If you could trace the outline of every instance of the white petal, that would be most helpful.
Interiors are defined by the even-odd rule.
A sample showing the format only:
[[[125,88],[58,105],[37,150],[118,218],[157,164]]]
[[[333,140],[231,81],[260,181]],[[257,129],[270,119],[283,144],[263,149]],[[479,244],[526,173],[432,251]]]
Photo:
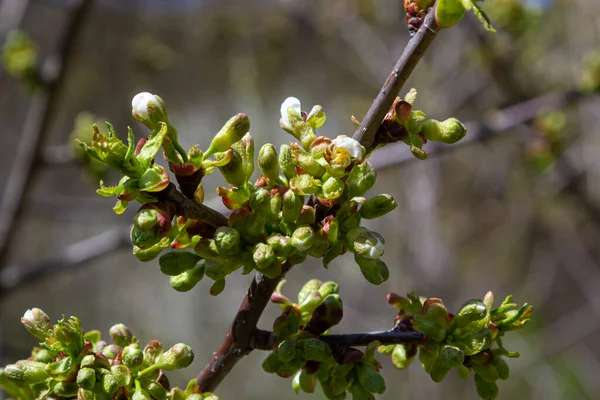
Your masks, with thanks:
[[[33,313],[31,309],[30,309],[26,311],[23,316],[23,319],[31,321],[35,318],[34,317]]]
[[[132,109],[141,119],[145,120],[149,119],[148,110],[148,104],[151,103],[157,108],[160,109],[161,105],[158,101],[154,95],[148,92],[141,92],[134,96],[132,100]]]
[[[301,113],[301,105],[300,100],[294,97],[287,97],[281,105],[280,114],[281,112],[281,117],[288,126],[290,125],[289,117],[288,112],[288,108],[290,107],[297,111],[300,115]]]
[[[384,247],[383,243],[379,240],[377,240],[377,244],[373,246],[370,247],[369,252],[369,258],[374,259],[379,259],[384,253]]]
[[[350,156],[356,159],[363,160],[365,152],[365,148],[356,140],[350,137],[343,135],[341,135],[332,141],[332,143],[334,150],[338,147],[345,148],[348,152]]]

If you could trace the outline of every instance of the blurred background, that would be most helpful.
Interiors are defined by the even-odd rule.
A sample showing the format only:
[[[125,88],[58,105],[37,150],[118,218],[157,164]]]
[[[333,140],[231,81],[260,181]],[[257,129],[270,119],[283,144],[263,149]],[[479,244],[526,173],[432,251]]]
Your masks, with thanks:
[[[15,47],[4,54],[5,68],[0,71],[0,359],[2,365],[27,357],[35,341],[18,322],[26,309],[40,306],[55,320],[63,314],[79,316],[85,328],[106,331],[118,321],[127,324],[142,342],[159,338],[166,346],[185,341],[197,355],[191,368],[169,375],[173,384],[182,385],[198,373],[222,339],[252,277],[232,274],[222,295],[212,298],[204,281],[186,295],[172,290],[156,262],[142,263],[132,256],[127,234],[135,206],[122,217],[112,213],[113,201],[94,194],[100,179],[114,185],[119,177],[82,157],[72,144],[75,136],[85,140],[94,121],[110,120],[123,139],[129,124],[139,137],[148,131],[130,116],[130,99],[141,90],[161,95],[185,148],[197,143],[205,149],[214,133],[236,112],[248,113],[257,147],[268,141],[278,146],[292,139],[278,127],[280,103],[289,95],[302,99],[304,110],[322,104],[329,119],[320,132],[329,136],[354,133],[350,115],[362,118],[409,38],[402,0],[1,0],[0,5],[0,36]],[[429,160],[417,161],[406,146],[391,145],[375,153],[371,160],[379,169],[379,178],[371,193],[391,193],[400,205],[389,217],[369,225],[387,239],[385,259],[392,274],[380,288],[367,284],[351,257],[337,258],[327,271],[314,259],[291,271],[283,293],[293,295],[310,277],[339,282],[346,312],[336,334],[391,329],[396,311],[384,301],[390,291],[443,298],[451,310],[491,289],[500,302],[508,293],[535,306],[533,322],[504,344],[523,356],[511,362],[511,380],[500,383],[500,399],[600,399],[600,151],[600,98],[594,94],[600,83],[600,2],[585,0],[486,0],[483,5],[499,32],[489,35],[471,14],[452,29],[440,33],[405,87],[418,89],[417,107],[439,120],[455,115],[470,127],[465,142],[443,148],[427,145]],[[388,389],[381,399],[476,399],[474,384],[455,375],[436,385],[418,365],[399,372],[381,355]],[[325,398],[320,394],[295,396],[288,380],[264,373],[260,365],[267,353],[255,351],[238,365],[216,392],[223,399]],[[221,183],[216,173],[204,182],[208,205],[220,208],[213,189]],[[270,305],[258,326],[269,329],[280,308]],[[28,64],[38,66],[48,86],[42,87],[26,72]],[[29,37],[13,33],[17,27]]]

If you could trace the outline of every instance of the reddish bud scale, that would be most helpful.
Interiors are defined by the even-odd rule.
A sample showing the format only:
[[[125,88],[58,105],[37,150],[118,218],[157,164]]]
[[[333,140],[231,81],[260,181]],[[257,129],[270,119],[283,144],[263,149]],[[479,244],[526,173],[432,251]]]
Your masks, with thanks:
[[[406,20],[409,31],[411,35],[414,35],[423,23],[428,10],[433,4],[435,0],[404,0],[404,7],[406,14]]]
[[[140,152],[141,150],[148,140],[148,138],[146,137],[144,137],[140,139],[136,145],[134,152],[135,153],[133,154],[137,156]]]

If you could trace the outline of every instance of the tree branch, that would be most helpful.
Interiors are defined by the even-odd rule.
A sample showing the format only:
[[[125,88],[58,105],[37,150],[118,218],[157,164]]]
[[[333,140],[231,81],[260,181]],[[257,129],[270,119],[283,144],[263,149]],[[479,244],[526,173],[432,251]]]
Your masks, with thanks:
[[[169,183],[168,187],[164,190],[155,194],[158,199],[168,202],[175,208],[177,214],[192,219],[200,220],[206,222],[215,227],[226,226],[228,221],[227,217],[215,210],[203,204],[199,203],[184,196],[176,187],[173,183]]]
[[[382,345],[403,344],[420,344],[424,343],[424,336],[421,332],[411,331],[404,331],[393,329],[392,330],[375,332],[350,334],[344,334],[322,335],[318,338],[327,344],[331,347],[355,347],[366,346],[375,341],[379,341]],[[272,351],[276,342],[274,332],[257,329],[252,344],[252,349]]]
[[[383,120],[403,86],[429,46],[435,38],[439,29],[435,21],[434,16],[436,4],[430,8],[423,24],[415,35],[408,43],[393,69],[358,128],[353,135],[354,139],[358,140],[366,149],[368,153],[374,147],[375,135]]]

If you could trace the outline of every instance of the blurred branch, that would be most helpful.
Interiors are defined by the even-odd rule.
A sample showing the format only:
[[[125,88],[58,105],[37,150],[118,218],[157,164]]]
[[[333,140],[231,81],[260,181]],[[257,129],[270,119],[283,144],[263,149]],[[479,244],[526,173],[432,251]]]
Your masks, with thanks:
[[[374,101],[360,125],[355,132],[353,136],[358,141],[369,151],[374,147],[375,135],[381,124],[386,114],[392,106],[394,100],[429,46],[435,38],[439,28],[435,22],[434,13],[436,5],[433,5],[430,9],[422,26],[406,46],[403,52]]]
[[[60,271],[75,269],[92,260],[110,253],[116,250],[130,246],[129,235],[129,229],[116,228],[71,244],[50,257],[35,261],[11,265],[0,271],[0,294],[5,295],[23,284],[35,281]]]
[[[431,154],[449,150],[453,150],[465,144],[483,141],[517,126],[532,121],[536,118],[549,112],[562,109],[580,100],[594,94],[577,90],[569,90],[550,93],[508,107],[494,113],[482,122],[473,121],[464,123],[467,127],[467,136],[454,146],[445,146],[434,142],[426,148],[427,153]],[[402,142],[386,146],[376,151],[377,157],[371,160],[372,165],[378,170],[394,166],[416,159],[410,152],[404,151],[405,146]]]
[[[319,339],[333,348],[340,347],[351,347],[366,346],[375,341],[379,341],[382,345],[405,344],[420,344],[424,343],[424,336],[422,333],[413,331],[402,331],[393,329],[388,331],[350,334],[343,334],[323,335],[319,336]],[[271,351],[276,342],[274,332],[257,329],[252,343],[253,349]]]
[[[8,251],[11,237],[16,223],[22,212],[24,203],[24,197],[31,182],[37,165],[43,138],[50,124],[50,119],[54,113],[61,87],[73,59],[76,40],[79,36],[84,26],[84,22],[91,10],[92,0],[80,0],[76,5],[72,13],[56,53],[48,57],[41,68],[41,76],[46,85],[46,90],[38,93],[32,99],[25,120],[25,124],[21,133],[13,164],[9,173],[0,202],[0,265],[4,264]]]

